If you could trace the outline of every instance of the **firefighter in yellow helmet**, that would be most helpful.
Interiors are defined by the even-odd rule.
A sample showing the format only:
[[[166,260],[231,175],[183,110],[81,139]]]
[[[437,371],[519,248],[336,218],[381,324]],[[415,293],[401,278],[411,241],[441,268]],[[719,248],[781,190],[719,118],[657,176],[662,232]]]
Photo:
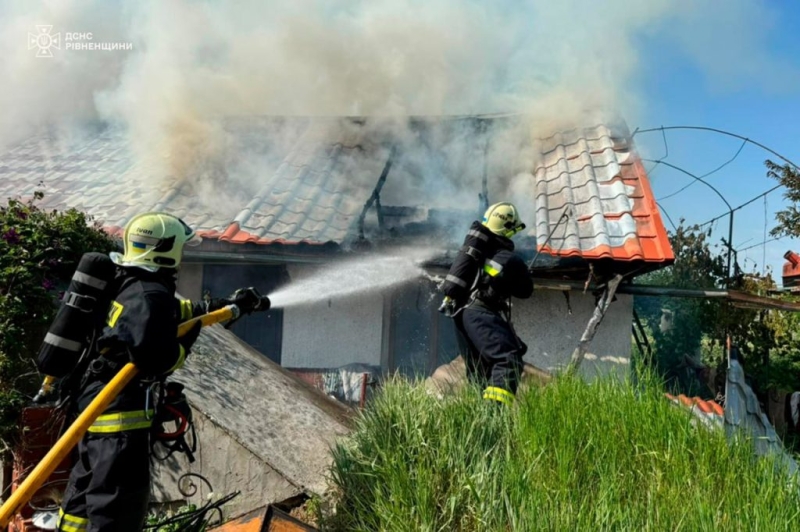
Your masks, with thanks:
[[[513,236],[525,228],[513,203],[502,202],[489,206],[481,222],[473,222],[461,249],[454,260],[443,286],[445,297],[442,310],[453,317],[459,334],[459,347],[466,360],[467,378],[483,387],[483,399],[509,405],[514,399],[523,366],[522,358],[528,348],[515,333],[510,320],[511,297],[526,299],[532,295],[533,283],[525,263],[514,251]]]
[[[125,228],[123,237],[124,253],[110,253],[110,259],[116,266],[116,273],[108,289],[113,291],[105,322],[97,326],[93,334],[94,339],[87,350],[89,362],[79,380],[79,384],[72,394],[77,410],[82,411],[126,362],[133,361],[140,371],[90,427],[78,446],[77,460],[73,467],[59,513],[58,530],[71,532],[94,531],[142,531],[146,518],[150,487],[150,436],[155,403],[150,386],[181,366],[200,332],[200,322],[185,336],[176,338],[178,323],[215,309],[205,304],[179,300],[175,297],[177,273],[185,245],[197,245],[201,240],[189,226],[177,217],[164,213],[146,213],[134,217]],[[252,292],[237,291],[237,304],[245,307],[256,304]],[[214,306],[219,307],[232,301],[219,299]]]

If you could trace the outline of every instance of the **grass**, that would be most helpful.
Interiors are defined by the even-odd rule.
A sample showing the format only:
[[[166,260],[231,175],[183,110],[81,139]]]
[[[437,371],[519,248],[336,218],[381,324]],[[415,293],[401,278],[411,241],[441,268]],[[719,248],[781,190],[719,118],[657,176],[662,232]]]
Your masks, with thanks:
[[[498,408],[481,400],[477,389],[469,388],[441,401],[426,394],[422,387],[399,380],[387,384],[358,419],[354,433],[333,450],[332,480],[336,488],[335,514],[322,518],[323,529],[376,531],[637,530],[796,530],[800,525],[800,499],[797,488],[770,459],[755,460],[751,443],[743,439],[730,446],[722,433],[695,426],[689,413],[664,399],[658,385],[638,386],[602,381],[589,385],[578,379],[562,377],[546,387],[522,393],[513,409]]]

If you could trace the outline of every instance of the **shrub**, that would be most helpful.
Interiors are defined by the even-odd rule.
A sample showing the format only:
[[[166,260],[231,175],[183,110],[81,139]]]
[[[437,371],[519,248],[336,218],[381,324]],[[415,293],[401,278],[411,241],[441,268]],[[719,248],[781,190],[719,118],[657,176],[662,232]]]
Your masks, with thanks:
[[[35,205],[43,194],[36,193],[33,200],[25,202],[13,199],[0,208],[0,449],[8,450],[17,429],[20,409],[38,389],[40,378],[35,368],[34,359],[45,333],[58,308],[58,299],[65,289],[82,254],[89,251],[107,252],[114,249],[114,242],[83,214],[75,210],[46,212]]]

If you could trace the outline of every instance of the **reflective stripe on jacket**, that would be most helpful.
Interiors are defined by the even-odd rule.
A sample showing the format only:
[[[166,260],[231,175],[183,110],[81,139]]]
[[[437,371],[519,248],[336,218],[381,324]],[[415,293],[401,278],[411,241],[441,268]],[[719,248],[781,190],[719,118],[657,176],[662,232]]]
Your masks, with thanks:
[[[153,410],[138,410],[134,411],[119,412],[100,415],[89,428],[88,432],[95,434],[103,434],[150,428],[152,424],[154,414]]]

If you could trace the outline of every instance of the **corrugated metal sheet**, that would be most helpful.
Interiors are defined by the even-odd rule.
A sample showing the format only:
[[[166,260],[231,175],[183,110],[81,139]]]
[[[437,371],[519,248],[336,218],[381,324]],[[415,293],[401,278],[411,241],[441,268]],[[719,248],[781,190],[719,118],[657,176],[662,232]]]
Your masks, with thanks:
[[[674,256],[644,169],[632,145],[627,128],[618,125],[614,131],[605,125],[574,130],[538,140],[535,147],[540,156],[534,170],[537,242],[542,246],[553,231],[549,244],[543,250],[557,256],[596,259],[606,258],[625,261],[642,260],[647,262],[666,263],[673,261]],[[559,219],[565,211],[570,218],[558,225]]]
[[[752,438],[756,454],[761,456],[771,454],[776,456],[779,464],[791,475],[798,473],[798,465],[784,447],[772,424],[761,409],[756,395],[746,382],[742,365],[735,359],[731,359],[726,376],[726,391],[724,408],[715,402],[704,400],[698,397],[691,398],[681,394],[677,396],[665,394],[668,399],[691,410],[693,415],[710,428],[724,429],[729,439],[744,434]]]
[[[732,359],[729,363],[726,379],[725,422],[726,431],[731,438],[742,432],[749,434],[753,439],[757,455],[775,454],[782,465],[786,468],[787,472],[793,475],[798,472],[798,465],[785,449],[773,426],[761,409],[757,397],[745,380],[744,370],[738,360]]]

